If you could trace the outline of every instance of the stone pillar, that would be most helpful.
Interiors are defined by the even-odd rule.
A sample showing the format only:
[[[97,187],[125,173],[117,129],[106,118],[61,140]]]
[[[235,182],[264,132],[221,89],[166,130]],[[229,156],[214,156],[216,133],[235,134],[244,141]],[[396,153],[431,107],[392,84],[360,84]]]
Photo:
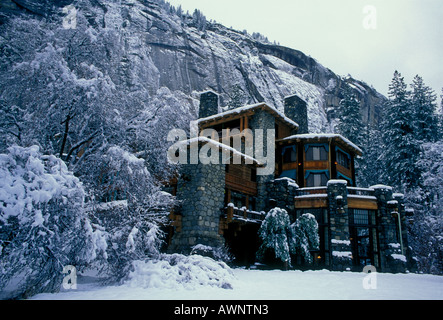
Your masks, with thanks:
[[[400,221],[401,219],[401,213],[405,210],[401,207],[402,195],[396,194],[396,198],[395,200],[391,186],[377,185],[371,187],[374,191],[374,195],[377,199],[378,205],[378,225],[379,237],[380,259],[380,264],[383,272],[401,272],[405,271],[406,263],[406,259],[401,250],[401,242],[399,237],[400,235],[398,225],[398,215],[400,215]]]
[[[284,102],[284,112],[287,117],[295,122],[299,124],[299,128],[298,133],[303,134],[308,133],[309,129],[308,124],[308,120],[307,103],[296,95],[285,97]]]
[[[221,164],[201,164],[193,165],[190,164],[182,166],[181,175],[177,188],[177,200],[181,201],[181,209],[179,213],[182,215],[182,225],[181,232],[177,232],[173,237],[168,251],[189,254],[193,246],[200,244],[213,247],[217,247],[224,246],[224,238],[218,233],[219,229],[220,217],[223,211],[224,205],[225,177],[225,165]]]
[[[295,181],[289,178],[280,178],[268,182],[267,186],[268,194],[269,199],[268,204],[265,210],[267,212],[272,209],[270,205],[272,199],[275,201],[275,206],[286,210],[291,218],[291,222],[295,221],[296,217],[294,197],[296,196],[296,193],[299,188]]]
[[[275,130],[275,118],[270,114],[264,111],[265,110],[258,109],[253,116],[252,115],[249,121],[249,128],[254,131],[254,153],[256,156],[257,144],[257,133],[255,130],[259,129],[263,130],[263,139],[262,144],[264,157],[272,158],[275,163],[275,137],[269,137],[270,141],[274,140],[273,141],[273,150],[268,150],[268,130]],[[274,179],[275,164],[270,163],[266,165],[273,167],[269,169],[271,169],[271,174],[267,175],[261,175],[257,174],[257,190],[256,211],[266,211],[268,200],[269,199],[268,195],[267,184]]]
[[[328,205],[330,224],[330,241],[331,263],[332,270],[344,271],[352,268],[352,252],[350,239],[349,222],[347,199],[347,181],[343,180],[329,180],[327,185]]]
[[[215,92],[211,91],[208,91],[201,93],[200,98],[199,114],[199,118],[205,118],[219,113],[219,97]]]

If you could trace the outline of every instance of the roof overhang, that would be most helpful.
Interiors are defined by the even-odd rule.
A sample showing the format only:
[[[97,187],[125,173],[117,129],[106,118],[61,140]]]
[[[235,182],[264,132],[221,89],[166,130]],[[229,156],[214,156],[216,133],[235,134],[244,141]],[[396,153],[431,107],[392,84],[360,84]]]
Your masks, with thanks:
[[[362,150],[356,145],[352,142],[346,138],[339,134],[325,134],[319,133],[321,134],[301,134],[290,136],[276,141],[281,145],[288,144],[295,142],[308,142],[312,143],[319,142],[325,142],[334,141],[338,145],[346,149],[351,151],[358,156],[362,156]]]
[[[239,118],[252,115],[258,110],[263,110],[271,114],[277,119],[282,122],[286,124],[293,129],[298,130],[299,126],[298,124],[287,117],[281,112],[275,108],[267,104],[262,102],[233,109],[211,116],[203,118],[197,120],[199,127],[205,127],[210,126],[229,121],[238,119]]]

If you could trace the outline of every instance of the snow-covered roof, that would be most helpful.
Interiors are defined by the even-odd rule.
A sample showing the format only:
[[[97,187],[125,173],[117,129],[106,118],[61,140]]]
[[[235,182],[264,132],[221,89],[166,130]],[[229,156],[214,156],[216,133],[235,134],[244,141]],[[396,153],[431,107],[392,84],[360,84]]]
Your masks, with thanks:
[[[259,166],[263,166],[264,164],[252,157],[241,152],[236,149],[212,139],[206,137],[200,136],[201,137],[197,137],[177,142],[179,144],[184,144],[189,145],[193,143],[208,143],[210,144],[221,151],[226,152],[230,154],[236,155],[241,157],[242,159],[252,161],[255,165]]]
[[[362,150],[356,145],[352,142],[346,138],[339,134],[325,133],[312,134],[308,133],[309,134],[301,134],[293,135],[282,139],[279,141],[301,140],[312,140],[333,139],[338,140],[343,144],[349,147],[354,150],[354,152],[360,155],[362,154]]]
[[[258,103],[244,106],[233,109],[204,118],[197,119],[199,125],[209,122],[216,121],[225,117],[236,115],[239,115],[246,112],[251,111],[255,109],[262,108],[275,116],[292,127],[298,129],[299,125],[287,117],[281,112],[275,108],[265,103],[261,102],[262,103]]]

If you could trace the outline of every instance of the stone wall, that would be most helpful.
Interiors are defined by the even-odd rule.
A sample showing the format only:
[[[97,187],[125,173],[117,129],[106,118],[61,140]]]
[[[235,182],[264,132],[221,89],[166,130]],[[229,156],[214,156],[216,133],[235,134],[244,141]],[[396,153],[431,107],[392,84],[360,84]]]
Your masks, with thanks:
[[[219,96],[215,93],[212,91],[208,91],[201,93],[200,97],[199,114],[199,118],[205,118],[219,113]]]
[[[181,231],[174,234],[171,244],[168,249],[171,252],[178,252],[187,254],[191,251],[192,247],[198,244],[214,247],[224,246],[224,238],[218,234],[220,218],[224,205],[225,179],[225,165],[221,164],[202,164],[192,165],[182,165],[181,174],[177,188],[177,198],[180,202],[180,209],[178,213],[182,215],[182,224]]]
[[[378,205],[379,240],[381,267],[384,272],[404,272],[406,269],[406,258],[404,254],[401,250],[401,243],[399,238],[398,219],[398,213],[400,216],[400,222],[402,219],[402,212],[404,218],[404,209],[402,197],[397,196],[395,200],[392,188],[393,187],[381,185],[370,187],[374,189],[374,194],[377,199]],[[405,224],[402,224],[402,229],[406,232]],[[403,243],[403,248],[406,248],[405,243]],[[402,235],[405,237],[406,233]]]
[[[297,189],[299,188],[295,181],[289,178],[281,178],[272,180],[267,183],[267,187],[269,200],[265,209],[265,212],[267,212],[275,206],[286,210],[291,218],[292,221],[295,220],[295,205],[294,198],[296,195]]]
[[[331,241],[330,245],[331,259],[331,266],[333,270],[338,270],[343,271],[352,268],[352,253],[350,245],[349,215],[347,201],[347,182],[344,180],[329,180],[327,187],[328,201],[328,208],[330,228],[330,237]]]
[[[275,130],[275,120],[274,116],[263,110],[258,109],[249,121],[249,127],[251,130],[262,129],[263,131],[263,155],[271,157],[275,160],[275,148],[268,151],[272,153],[268,155],[267,144],[267,130]],[[267,203],[269,198],[267,190],[267,186],[268,182],[274,179],[274,167],[271,163],[272,169],[272,173],[268,175],[257,175],[257,189],[256,211],[266,211]],[[257,148],[256,142],[254,146],[254,152]],[[256,132],[254,132],[254,136],[257,137]],[[274,142],[275,141],[274,137],[270,137],[270,139],[274,138]],[[261,160],[256,156],[257,160]]]
[[[292,95],[294,96],[289,96],[285,98],[284,103],[284,112],[287,117],[299,124],[299,129],[297,133],[300,134],[304,134],[308,133],[309,128],[308,123],[308,118],[307,103],[296,95]]]

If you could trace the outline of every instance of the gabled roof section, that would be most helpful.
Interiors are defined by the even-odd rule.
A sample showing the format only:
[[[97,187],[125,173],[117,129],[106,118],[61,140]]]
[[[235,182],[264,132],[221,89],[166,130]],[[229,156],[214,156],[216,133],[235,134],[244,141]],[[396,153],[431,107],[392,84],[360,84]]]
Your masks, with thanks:
[[[258,167],[264,166],[264,164],[258,160],[227,145],[212,139],[201,136],[193,138],[177,142],[178,145],[185,145],[189,146],[193,143],[204,144],[209,144],[215,148],[224,153],[231,155],[235,155],[246,161],[247,160],[252,162],[252,164]]]
[[[321,141],[326,141],[333,140],[339,145],[346,147],[351,150],[356,154],[360,156],[362,155],[362,150],[356,145],[352,142],[346,138],[339,134],[328,134],[320,133],[318,134],[303,134],[293,135],[277,141],[280,142],[293,142],[310,141],[308,142],[316,141],[320,142]]]
[[[240,107],[220,113],[204,118],[198,119],[197,121],[199,126],[204,125],[209,125],[213,123],[221,123],[223,119],[229,120],[238,118],[242,116],[250,114],[252,115],[256,110],[261,109],[271,114],[276,118],[285,123],[289,126],[294,129],[298,129],[299,125],[287,117],[281,112],[275,108],[267,104],[262,102],[262,103],[253,104]]]

